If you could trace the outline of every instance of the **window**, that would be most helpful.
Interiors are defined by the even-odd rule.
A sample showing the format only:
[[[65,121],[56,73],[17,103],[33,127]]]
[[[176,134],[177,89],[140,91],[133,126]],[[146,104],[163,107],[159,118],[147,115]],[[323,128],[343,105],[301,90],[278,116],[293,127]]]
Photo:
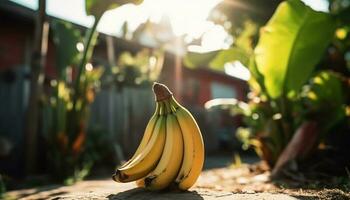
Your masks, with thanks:
[[[233,86],[231,86],[217,82],[212,82],[210,88],[211,86],[211,97],[212,99],[217,98],[236,98],[236,92]]]

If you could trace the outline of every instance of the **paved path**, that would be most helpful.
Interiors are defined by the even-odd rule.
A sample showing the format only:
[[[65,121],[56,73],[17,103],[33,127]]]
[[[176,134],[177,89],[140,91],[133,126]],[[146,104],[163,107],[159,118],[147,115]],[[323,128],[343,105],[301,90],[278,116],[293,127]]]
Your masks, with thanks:
[[[211,189],[194,188],[188,192],[151,192],[138,188],[132,183],[123,184],[117,183],[111,180],[94,180],[90,181],[79,182],[73,186],[55,186],[45,187],[9,192],[7,195],[15,199],[20,198],[25,200],[34,199],[50,199],[54,200],[63,199],[100,199],[123,200],[215,200],[251,199],[255,200],[270,199],[279,199],[292,200],[296,198],[283,194],[257,193],[243,193],[239,194],[230,192],[209,190]]]
[[[90,180],[79,182],[71,186],[54,185],[14,191],[8,192],[6,196],[11,200],[20,198],[25,200],[34,199],[50,199],[54,200],[63,199],[100,199],[123,200],[233,200],[237,199],[268,200],[281,199],[285,200],[302,199],[350,199],[350,194],[337,189],[330,190],[324,189],[317,191],[312,190],[307,191],[302,189],[289,189],[279,188],[269,180],[270,171],[265,171],[263,165],[243,165],[240,167],[225,167],[233,158],[218,157],[206,159],[205,168],[194,187],[189,192],[152,192],[139,188],[133,183],[116,183],[109,177],[97,180]]]

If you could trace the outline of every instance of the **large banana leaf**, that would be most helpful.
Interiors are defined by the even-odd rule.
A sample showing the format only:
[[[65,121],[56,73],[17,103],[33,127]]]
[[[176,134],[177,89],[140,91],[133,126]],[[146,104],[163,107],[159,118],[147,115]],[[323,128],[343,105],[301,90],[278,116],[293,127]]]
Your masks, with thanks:
[[[204,67],[208,67],[211,69],[220,71],[224,71],[224,67],[225,63],[231,62],[236,60],[240,61],[243,65],[248,66],[249,60],[249,56],[247,52],[242,49],[237,47],[232,47],[232,48],[225,50],[220,50],[203,53],[188,52],[185,57],[184,60],[185,65],[190,68]]]
[[[85,0],[85,8],[87,15],[92,15],[96,17],[96,18],[100,18],[103,14],[106,11],[120,6],[125,4],[130,3],[138,4],[144,1],[142,0]]]
[[[248,67],[252,61],[252,55],[253,50],[252,43],[253,43],[252,39],[257,32],[257,26],[253,23],[249,21],[246,21],[243,30],[240,34],[235,40],[234,46],[229,49],[224,50],[220,50],[204,53],[200,53],[188,52],[184,59],[185,65],[190,68],[201,67],[208,67],[211,69],[219,71],[224,71],[224,65],[229,62],[240,61],[243,65]]]
[[[336,25],[335,21],[331,15],[327,13],[317,12],[298,0],[289,0],[280,4],[275,13],[266,26],[262,28],[260,38],[257,46],[255,49],[255,57],[258,70],[264,77],[264,85],[269,95],[273,98],[277,98],[283,94],[298,91],[303,84],[308,80],[314,68],[319,61],[323,53],[324,53],[332,38]]]

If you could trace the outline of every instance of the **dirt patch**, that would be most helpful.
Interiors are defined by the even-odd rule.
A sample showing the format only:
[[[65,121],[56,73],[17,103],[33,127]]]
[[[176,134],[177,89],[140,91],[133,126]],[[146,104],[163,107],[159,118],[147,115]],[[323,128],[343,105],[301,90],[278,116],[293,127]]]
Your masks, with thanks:
[[[265,199],[285,199],[289,200],[300,199],[350,199],[350,194],[348,189],[335,184],[327,188],[322,188],[320,183],[310,186],[310,179],[304,183],[299,181],[289,180],[272,181],[270,178],[270,173],[265,165],[260,163],[255,165],[242,165],[238,167],[228,167],[208,170],[203,172],[196,184],[189,192],[175,192],[171,191],[161,192],[150,192],[141,188],[137,188],[134,183],[121,184],[113,181],[108,177],[98,180],[93,180],[83,181],[71,186],[64,186],[60,185],[40,187],[14,191],[10,192],[6,195],[8,199],[16,199],[20,198],[27,199],[112,199],[116,200],[123,199],[123,200],[160,199],[179,200],[177,199],[192,200],[217,200],[250,199],[256,200]],[[318,187],[312,188],[314,186]]]
[[[248,194],[264,193],[277,194],[284,194],[301,199],[350,199],[350,191],[347,185],[343,185],[340,181],[343,177],[335,178],[337,177],[328,177],[329,179],[324,178],[319,180],[307,179],[300,174],[295,174],[296,177],[292,178],[286,178],[275,180],[271,180],[270,176],[271,174],[266,165],[263,162],[251,165],[242,165],[238,167],[229,167],[209,170],[203,172],[196,185],[196,188],[209,189],[215,191],[229,191],[233,193]]]

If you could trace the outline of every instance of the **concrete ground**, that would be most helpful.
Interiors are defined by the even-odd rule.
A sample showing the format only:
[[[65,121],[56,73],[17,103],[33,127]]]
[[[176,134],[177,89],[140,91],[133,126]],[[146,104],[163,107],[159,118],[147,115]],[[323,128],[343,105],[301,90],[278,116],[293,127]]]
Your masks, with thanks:
[[[36,199],[50,199],[54,200],[63,199],[100,199],[123,200],[201,200],[223,200],[246,199],[260,200],[265,199],[280,199],[291,200],[296,198],[283,194],[259,193],[250,192],[248,191],[244,193],[235,193],[224,191],[218,191],[210,189],[197,188],[195,187],[187,192],[150,192],[136,187],[134,183],[127,183],[125,184],[117,183],[109,179],[102,180],[95,180],[83,181],[71,186],[66,186],[52,185],[54,186],[36,188],[9,192],[7,195],[9,199],[21,199],[25,200]]]
[[[204,170],[194,186],[187,192],[175,192],[171,191],[155,192],[151,192],[141,188],[137,188],[134,183],[116,183],[109,177],[83,181],[77,183],[71,186],[55,185],[12,191],[8,192],[4,198],[9,200],[16,199],[22,199],[26,200],[35,199],[50,199],[54,200],[63,199],[100,199],[123,200],[219,200],[233,200],[237,199],[268,200],[281,199],[285,200],[302,199],[350,199],[350,194],[336,188],[332,189],[326,189],[310,190],[299,188],[295,189],[281,188],[272,183],[269,178],[270,172],[259,168],[259,165],[243,165],[239,167],[227,167],[234,159],[230,156],[218,156],[207,157],[205,163]],[[243,162],[253,163],[258,160],[255,158],[244,157]]]

